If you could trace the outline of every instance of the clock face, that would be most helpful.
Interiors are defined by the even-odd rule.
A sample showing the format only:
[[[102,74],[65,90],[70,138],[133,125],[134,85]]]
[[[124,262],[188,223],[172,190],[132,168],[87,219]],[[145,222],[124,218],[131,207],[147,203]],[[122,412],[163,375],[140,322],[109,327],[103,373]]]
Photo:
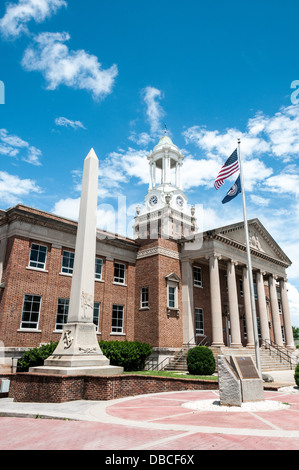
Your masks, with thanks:
[[[157,204],[158,202],[158,200],[157,196],[153,196],[151,197],[149,202],[151,206],[153,206]]]
[[[182,208],[184,204],[184,201],[182,197],[180,196],[178,196],[176,200],[177,205]]]

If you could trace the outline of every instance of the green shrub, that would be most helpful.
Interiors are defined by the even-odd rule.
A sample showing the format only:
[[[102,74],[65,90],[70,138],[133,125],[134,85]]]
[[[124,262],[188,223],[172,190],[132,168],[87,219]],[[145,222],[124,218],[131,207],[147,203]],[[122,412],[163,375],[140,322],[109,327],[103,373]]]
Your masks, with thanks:
[[[102,351],[105,356],[110,360],[110,364],[119,366],[123,367],[125,371],[135,371],[144,369],[145,362],[147,358],[152,352],[151,346],[146,343],[142,343],[137,341],[100,341],[99,344]]]
[[[197,346],[197,347],[190,349],[187,355],[188,372],[193,375],[211,375],[215,372],[216,368],[216,364],[215,359],[212,352],[208,347],[204,346]]]
[[[295,370],[295,376],[294,374],[295,381],[297,386],[299,387],[299,363],[298,363]]]
[[[58,344],[58,342],[55,343],[51,342],[49,344],[43,345],[38,348],[33,348],[25,351],[21,359],[18,360],[17,367],[17,372],[28,372],[29,368],[33,367],[42,366],[47,358],[52,355],[56,348]]]

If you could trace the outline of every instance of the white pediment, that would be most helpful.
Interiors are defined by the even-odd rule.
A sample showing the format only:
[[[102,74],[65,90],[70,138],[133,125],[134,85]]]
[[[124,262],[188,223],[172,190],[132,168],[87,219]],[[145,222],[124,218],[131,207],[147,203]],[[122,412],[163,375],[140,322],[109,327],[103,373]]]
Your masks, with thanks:
[[[252,220],[248,221],[248,229],[251,249],[255,251],[281,261],[290,265],[291,261],[257,218]],[[216,233],[223,235],[225,237],[242,244],[246,244],[246,239],[244,227],[244,222],[234,224],[216,229]]]

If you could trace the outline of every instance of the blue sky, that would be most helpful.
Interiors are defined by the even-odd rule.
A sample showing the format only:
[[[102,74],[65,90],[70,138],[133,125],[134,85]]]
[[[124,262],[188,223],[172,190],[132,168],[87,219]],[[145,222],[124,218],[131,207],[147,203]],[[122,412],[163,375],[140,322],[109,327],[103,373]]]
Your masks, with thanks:
[[[246,186],[248,218],[258,217],[294,263],[289,272],[289,290],[293,325],[299,326],[299,252],[298,248],[299,182],[298,168],[299,146],[299,88],[298,52],[299,48],[298,24],[299,4],[294,0],[227,0],[204,1],[200,0],[84,0],[16,0],[0,3],[1,56],[0,79],[5,85],[5,104],[0,106],[0,207],[5,209],[19,202],[71,218],[77,218],[83,161],[92,146],[100,159],[99,200],[99,226],[121,233],[125,228],[115,217],[117,206],[126,207],[128,234],[136,205],[142,202],[148,188],[148,170],[146,156],[162,135],[166,121],[169,134],[185,156],[183,182],[190,204],[204,204],[203,228],[207,229],[243,220],[241,196],[223,207],[221,201],[229,188],[230,181],[217,192],[212,186],[218,170],[236,146],[237,138],[241,136]]]

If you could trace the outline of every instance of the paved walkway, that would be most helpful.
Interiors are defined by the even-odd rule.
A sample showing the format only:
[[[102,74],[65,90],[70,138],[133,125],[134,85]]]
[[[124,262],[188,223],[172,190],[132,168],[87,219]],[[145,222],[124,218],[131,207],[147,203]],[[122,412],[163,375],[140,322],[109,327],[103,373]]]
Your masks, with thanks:
[[[161,393],[103,402],[78,401],[59,404],[43,404],[15,403],[10,399],[0,399],[0,423],[1,427],[0,440],[0,450],[77,450],[162,451],[231,450],[299,450],[299,389],[289,382],[289,388],[276,391],[265,391],[265,401],[277,401],[288,405],[282,410],[268,411],[193,411],[182,406],[186,402],[202,400],[217,400],[219,396],[218,391],[186,391]]]

